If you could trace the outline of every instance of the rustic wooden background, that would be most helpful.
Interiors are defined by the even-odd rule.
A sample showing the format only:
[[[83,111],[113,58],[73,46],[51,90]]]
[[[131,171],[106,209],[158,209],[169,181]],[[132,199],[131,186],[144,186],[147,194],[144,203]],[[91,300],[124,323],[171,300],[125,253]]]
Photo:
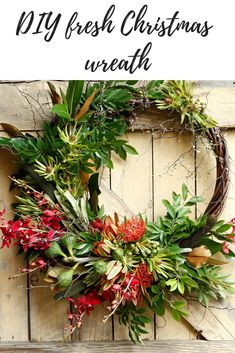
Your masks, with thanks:
[[[101,200],[105,205],[106,211],[111,214],[117,209],[120,214],[140,212],[152,219],[165,211],[160,199],[170,198],[172,190],[179,191],[183,181],[188,185],[191,193],[203,196],[206,200],[193,216],[203,211],[212,194],[215,180],[215,161],[206,144],[201,141],[193,141],[191,133],[174,128],[170,131],[164,127],[164,118],[152,111],[139,113],[134,126],[127,135],[127,139],[139,152],[139,156],[129,156],[126,163],[114,157],[114,170],[104,170],[102,179],[104,193]],[[19,277],[18,279],[7,279],[13,274],[17,272],[17,268],[25,266],[22,257],[16,257],[16,248],[0,250],[0,342],[37,341],[62,341],[71,339],[65,334],[66,314],[68,307],[66,302],[54,302],[53,293],[36,275]],[[212,303],[207,309],[197,303],[188,300],[187,304],[190,315],[179,323],[173,320],[167,310],[164,318],[153,317],[153,324],[148,326],[147,340],[185,340],[191,339],[222,340],[235,340],[235,299],[231,298],[222,303]],[[46,83],[41,81],[15,83],[0,82],[0,122],[7,122],[17,126],[20,130],[34,133],[41,130],[43,120],[49,117],[49,97]],[[229,220],[235,216],[235,87],[232,81],[201,81],[196,83],[195,93],[208,103],[207,111],[217,119],[227,138],[230,155],[231,185],[226,207],[221,218]],[[103,325],[102,320],[105,311],[102,307],[89,316],[79,334],[74,336],[72,340],[93,341],[115,341],[128,339],[127,330],[119,325],[115,317]],[[18,168],[7,151],[1,150],[0,155],[0,196],[1,204],[7,207],[9,216],[12,197],[8,192],[9,182],[8,176]],[[233,260],[224,269],[235,277]],[[183,346],[179,341],[179,352],[189,352]],[[57,82],[56,85],[66,86],[65,82]],[[211,345],[207,352],[216,351]],[[227,352],[233,351],[230,343]],[[195,352],[192,344],[190,350]],[[49,350],[50,346],[43,347]]]

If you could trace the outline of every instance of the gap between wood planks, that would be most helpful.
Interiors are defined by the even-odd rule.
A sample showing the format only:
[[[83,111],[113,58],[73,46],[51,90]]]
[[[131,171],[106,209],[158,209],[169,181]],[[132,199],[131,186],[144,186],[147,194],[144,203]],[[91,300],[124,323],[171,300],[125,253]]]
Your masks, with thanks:
[[[46,343],[12,343],[0,345],[0,352],[11,353],[28,353],[26,352],[35,353],[58,353],[62,352],[67,353],[101,353],[99,352],[108,353],[131,353],[153,353],[157,352],[158,353],[203,353],[235,353],[235,346],[234,341],[199,341],[193,340],[189,341],[181,340],[168,341],[147,341],[144,346],[140,345],[134,345],[128,341],[110,342],[84,342],[64,344],[50,342]]]

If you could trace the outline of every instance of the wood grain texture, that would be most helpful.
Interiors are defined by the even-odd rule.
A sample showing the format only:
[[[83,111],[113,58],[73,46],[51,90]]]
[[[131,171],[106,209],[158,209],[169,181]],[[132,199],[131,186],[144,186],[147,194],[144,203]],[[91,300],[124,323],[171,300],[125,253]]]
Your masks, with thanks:
[[[165,123],[169,118],[168,114],[151,109],[145,112],[139,111],[133,130],[145,130],[144,135],[140,131],[127,134],[128,141],[137,148],[140,156],[128,156],[127,162],[122,162],[115,157],[114,161],[115,167],[110,176],[109,171],[105,172],[102,187],[102,200],[108,213],[112,213],[116,210],[122,216],[131,216],[137,212],[145,213],[150,219],[164,212],[164,208],[160,201],[164,198],[169,198],[172,188],[179,192],[183,181],[187,183],[191,192],[205,197],[206,201],[198,210],[198,214],[203,211],[213,191],[214,179],[214,157],[207,151],[207,147],[199,143],[195,146],[197,151],[195,155],[191,138],[187,132],[168,132],[161,136],[161,132],[153,132],[154,129],[179,129],[178,123],[173,124],[174,116],[170,115],[170,123]],[[26,276],[10,282],[7,278],[16,272],[18,267],[24,266],[22,258],[15,256],[16,249],[0,250],[0,340],[5,341],[13,340],[22,341],[27,340],[29,331],[33,340],[39,341],[64,340],[64,326],[67,322],[66,318],[67,304],[63,302],[54,303],[53,294],[48,288],[30,289],[30,313],[27,306]],[[187,302],[190,314],[186,321],[179,323],[175,322],[167,310],[165,319],[157,318],[154,325],[150,326],[148,339],[185,339],[197,337],[197,332],[201,332],[203,337],[209,340],[228,340],[235,339],[235,299],[231,298],[227,302],[211,304],[208,309],[195,302]],[[0,85],[0,121],[7,122],[15,125],[23,131],[41,130],[43,119],[49,118],[49,98],[45,91],[47,87],[45,82],[36,82],[18,83],[13,85],[5,84]],[[219,121],[221,126],[235,128],[235,87],[231,81],[203,81],[197,83],[196,94],[208,100],[207,111]],[[102,340],[122,340],[127,338],[127,330],[119,325],[116,320],[101,324],[105,312],[102,308],[95,312],[86,320],[78,338],[91,341]],[[114,350],[121,352],[138,352],[143,347],[135,347],[126,343],[113,343],[83,343],[72,346],[62,346],[66,351],[93,352]],[[229,129],[226,136],[231,156],[231,185],[226,207],[221,218],[228,220],[234,217],[235,191],[235,129]],[[15,165],[11,163],[8,152],[0,152],[0,161],[1,199],[9,205],[10,201],[7,176],[15,169]],[[199,348],[193,343],[163,344],[159,342],[146,343],[146,352],[171,352],[174,346],[174,352],[199,352]],[[217,347],[226,352],[232,352],[233,345],[222,341],[210,346],[200,346],[200,351],[216,352]],[[59,351],[60,347],[43,345],[45,351]],[[40,350],[42,346],[21,346],[23,352],[34,348]],[[234,261],[226,267],[235,276]],[[33,280],[36,285],[46,285],[35,278]],[[30,330],[28,330],[28,314],[30,314]],[[196,154],[196,169],[193,161]],[[196,183],[194,176],[195,170],[197,172]],[[60,82],[60,87],[66,84]],[[110,186],[114,193],[110,192]]]
[[[83,325],[79,331],[76,335],[73,340],[102,341],[112,341],[113,337],[112,322],[112,318],[107,322],[104,324],[102,321],[105,315],[108,315],[109,313],[104,304],[104,306],[99,305],[101,306],[95,308],[95,311],[91,312],[92,313],[88,317],[84,318]]]
[[[235,353],[235,348],[234,341],[207,341],[183,340],[172,340],[164,341],[161,340],[157,341],[146,341],[144,346],[140,345],[134,345],[127,341],[121,342],[123,341],[108,343],[98,342],[85,342],[66,344],[50,343],[46,344],[28,343],[21,343],[13,345],[5,345],[0,346],[0,352],[15,353],[58,353],[62,352],[67,353],[101,353],[99,352],[108,353],[112,352],[115,353],[143,353],[141,352],[150,353],[202,353]]]
[[[73,335],[73,340],[92,341],[111,341],[113,338],[113,317],[104,324],[103,321],[105,315],[108,315],[109,312],[106,308],[107,304],[105,303],[96,307],[95,310],[90,313],[90,315],[85,317],[81,329]],[[120,209],[120,207],[128,208],[116,194],[112,199],[110,188],[110,173],[109,169],[105,168],[100,171],[101,179],[101,184],[100,186],[102,191],[101,196],[102,196],[99,200],[99,204],[102,205],[102,204],[109,205],[113,209]]]
[[[195,190],[194,167],[194,157],[193,142],[191,134],[185,132],[183,133],[165,133],[163,137],[160,133],[155,133],[153,137],[154,187],[154,218],[156,219],[157,215],[165,215],[165,208],[161,201],[165,198],[171,201],[171,194],[173,190],[179,194],[181,191],[181,186],[184,181],[187,185],[192,195],[194,195]],[[183,320],[176,322],[172,317],[168,308],[166,308],[166,312],[163,318],[159,317],[156,317],[156,339],[181,339],[196,338],[197,332],[187,321]]]
[[[174,132],[161,134],[156,132],[153,136],[154,170],[154,219],[158,215],[164,215],[166,210],[161,201],[164,199],[172,200],[172,190],[179,194],[181,191],[181,187],[183,182],[187,185],[191,194],[194,195],[195,191],[195,182],[194,173],[195,171],[194,154],[192,134],[185,132],[179,132],[181,133]]]
[[[234,81],[196,81],[195,91],[194,89],[195,96],[197,96],[201,99],[207,104],[206,113],[210,115],[216,119],[221,127],[235,127],[235,86]]]
[[[21,276],[17,279],[8,281],[8,277],[16,273],[18,268],[26,267],[23,256],[16,257],[17,250],[16,246],[9,249],[0,250],[0,310],[0,336],[3,341],[14,340],[26,340],[29,336],[32,340],[39,341],[47,341],[68,339],[68,336],[64,328],[67,323],[66,313],[69,306],[66,301],[55,302],[53,298],[54,294],[49,288],[46,282],[41,279],[39,274],[31,274],[29,277],[29,295],[27,298],[27,276]],[[9,181],[8,177],[18,168],[7,150],[0,150],[0,178],[2,187],[1,192],[1,197],[8,209],[13,201],[13,195],[9,194]],[[12,325],[12,315],[16,317]]]
[[[153,211],[152,197],[152,138],[151,134],[144,134],[135,132],[128,134],[127,138],[130,144],[136,148],[138,152],[137,156],[128,155],[127,162],[121,160],[113,155],[114,168],[111,172],[111,189],[116,194],[134,211],[137,216],[138,212],[152,220],[152,209]],[[114,339],[119,340],[128,339],[128,330],[119,324],[117,317],[115,317],[114,324]],[[154,339],[154,323],[146,325],[146,328],[149,333],[143,337],[146,339]],[[152,313],[147,314],[154,320],[154,317]],[[124,210],[119,215],[123,217],[125,215]]]
[[[41,81],[5,83],[0,84],[0,122],[6,122],[14,125],[23,131],[30,131],[42,129],[43,121],[50,119],[50,110],[51,104],[46,81]],[[215,118],[221,127],[235,127],[235,86],[232,81],[195,81],[195,96],[200,98],[207,103],[207,113]],[[180,127],[179,121],[175,114],[171,114],[166,111],[159,111],[155,109],[148,109],[147,111],[139,110],[137,113],[137,120],[130,129],[142,130],[161,129],[175,129]],[[56,82],[52,81],[56,87],[66,89],[67,82]]]
[[[206,309],[196,303],[189,302],[189,309],[191,314],[189,318],[194,326],[198,321],[198,330],[201,330],[204,337],[208,339],[222,339],[227,340],[235,338],[235,327],[234,323],[235,317],[235,296],[230,295],[228,299],[221,302],[210,303],[208,308]],[[207,145],[204,141],[199,140],[197,144],[196,162],[197,172],[197,195],[203,196],[206,201],[198,206],[198,215],[202,213],[206,207],[208,202],[213,194],[215,182],[215,159]],[[235,187],[235,130],[230,130],[225,133],[230,157],[230,188],[224,210],[220,218],[229,221],[234,217]],[[234,260],[231,260],[228,265],[223,266],[223,272],[231,275],[231,280],[234,281],[235,277],[235,264]]]
[[[54,292],[52,292],[47,283],[40,278],[40,275],[35,274],[30,277],[31,288],[30,293],[30,325],[31,339],[34,341],[50,341],[54,340],[61,341],[70,339],[70,335],[68,333],[65,329],[65,326],[69,324],[66,313],[69,308],[69,304],[64,300],[57,302],[53,299]],[[35,287],[40,286],[37,288]]]
[[[0,84],[0,121],[14,125],[24,131],[30,131],[42,129],[43,123],[46,120],[50,119],[51,114],[50,113],[51,102],[46,81],[39,81],[35,82],[25,82]],[[62,82],[54,84],[64,89],[66,83]]]
[[[27,295],[27,275],[21,276],[15,279],[7,279],[12,275],[17,273],[17,269],[26,267],[23,257],[17,257],[17,247],[5,248],[0,249],[0,341],[24,341],[28,339],[28,318]],[[7,211],[7,217],[9,220],[12,216],[12,212],[10,210],[10,206],[13,201],[13,194],[9,193],[9,189],[10,181],[9,176],[16,172],[17,168],[15,163],[13,161],[13,157],[6,151],[0,150],[0,212],[5,207]]]

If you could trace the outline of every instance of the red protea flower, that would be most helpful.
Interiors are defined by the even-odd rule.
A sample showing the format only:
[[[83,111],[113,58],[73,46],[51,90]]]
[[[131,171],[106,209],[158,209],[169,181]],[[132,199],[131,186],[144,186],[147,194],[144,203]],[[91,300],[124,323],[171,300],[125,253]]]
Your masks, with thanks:
[[[145,223],[142,219],[135,217],[132,218],[126,221],[126,222],[121,224],[118,226],[118,230],[123,236],[123,238],[124,242],[128,243],[129,242],[135,242],[139,240],[145,233],[146,231],[146,227]]]
[[[136,276],[138,279],[141,286],[141,287],[146,288],[150,287],[154,280],[153,274],[150,272],[149,271],[146,263],[142,264],[140,264],[136,271]]]

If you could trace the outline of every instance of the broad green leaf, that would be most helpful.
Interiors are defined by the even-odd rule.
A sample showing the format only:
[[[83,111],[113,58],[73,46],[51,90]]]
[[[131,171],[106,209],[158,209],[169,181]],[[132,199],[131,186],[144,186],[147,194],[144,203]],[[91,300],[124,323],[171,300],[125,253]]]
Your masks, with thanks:
[[[174,208],[170,203],[168,200],[164,199],[165,200],[162,200],[163,205],[166,207],[167,211],[172,218],[175,218],[176,214],[176,210]]]
[[[216,231],[216,232],[220,233],[224,233],[232,228],[232,224],[223,224],[223,225],[217,228]]]
[[[201,197],[199,196],[195,196],[191,198],[185,205],[186,206],[192,206],[200,202],[202,202],[205,200]]]
[[[182,309],[185,307],[185,303],[182,301],[176,301],[174,302],[173,303],[173,307],[177,309],[177,310]]]
[[[183,295],[185,290],[185,287],[183,283],[182,282],[178,282],[178,288],[179,292]]]
[[[146,324],[146,323],[150,323],[153,321],[151,319],[145,316],[141,315],[139,317],[138,315],[138,320],[143,323]]]
[[[134,155],[138,155],[138,153],[135,148],[127,144],[124,144],[123,147],[127,153]]]
[[[163,300],[159,300],[159,301],[151,305],[150,308],[154,313],[160,316],[163,316],[165,313],[165,309],[164,302]]]
[[[171,310],[172,317],[177,321],[180,321],[181,317],[180,313],[175,309],[173,307]]]
[[[128,80],[125,82],[129,85],[134,85],[139,82],[138,81],[138,80]]]
[[[178,286],[178,283],[176,279],[171,279],[167,281],[166,284],[167,285],[171,286],[170,287],[170,290],[171,292],[176,290]]]
[[[188,195],[188,189],[185,183],[183,183],[182,188],[182,196],[184,201],[187,199]]]
[[[66,104],[56,104],[52,107],[51,112],[52,112],[58,116],[67,120],[69,120],[71,117],[68,111],[66,106],[64,105]]]
[[[54,298],[57,302],[58,301],[62,299],[71,297],[77,295],[84,290],[86,286],[83,282],[83,280],[75,280],[72,285],[68,288],[55,294]]]
[[[67,100],[69,113],[71,114],[71,117],[73,117],[76,108],[80,102],[81,97],[83,89],[84,83],[85,82],[81,80],[79,81],[69,81],[69,83],[66,94],[66,98]]]

